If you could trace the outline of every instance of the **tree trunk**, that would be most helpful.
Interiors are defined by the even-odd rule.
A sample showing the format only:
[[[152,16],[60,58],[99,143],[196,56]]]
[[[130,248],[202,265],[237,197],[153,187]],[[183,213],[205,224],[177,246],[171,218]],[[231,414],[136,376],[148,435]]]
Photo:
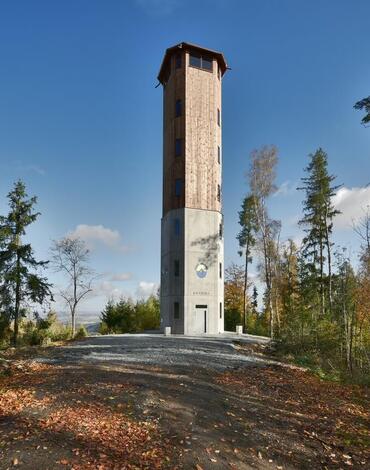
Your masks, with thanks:
[[[328,292],[329,310],[330,314],[332,311],[332,279],[331,258],[331,252],[329,234],[329,230],[327,222],[327,220],[325,220],[325,233],[327,250],[328,264]]]
[[[75,309],[73,309],[71,313],[71,318],[72,334],[72,339],[75,335]]]
[[[249,246],[249,241],[248,241],[246,246],[245,257],[245,268],[244,289],[244,304],[243,317],[244,333],[248,332],[247,331],[247,321],[248,317],[247,306],[247,300],[248,280],[248,264],[249,258],[248,260]]]
[[[321,240],[320,241],[320,261],[319,259],[320,265],[320,316],[323,317],[324,315],[325,304],[324,287],[324,272],[323,251],[323,244]]]
[[[16,277],[15,301],[14,318],[14,325],[13,342],[13,346],[16,347],[17,346],[19,330],[19,324],[20,302],[20,290],[21,286],[20,271],[20,261],[19,250],[17,250],[16,269],[17,270]]]

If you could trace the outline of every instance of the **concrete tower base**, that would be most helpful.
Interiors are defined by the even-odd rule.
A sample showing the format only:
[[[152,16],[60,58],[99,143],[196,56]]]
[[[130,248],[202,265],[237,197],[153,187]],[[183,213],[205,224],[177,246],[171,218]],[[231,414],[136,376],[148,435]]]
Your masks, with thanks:
[[[162,328],[171,327],[172,333],[190,335],[205,334],[217,334],[224,331],[223,292],[223,233],[222,216],[218,211],[183,208],[169,211],[162,220],[161,281],[161,310]]]

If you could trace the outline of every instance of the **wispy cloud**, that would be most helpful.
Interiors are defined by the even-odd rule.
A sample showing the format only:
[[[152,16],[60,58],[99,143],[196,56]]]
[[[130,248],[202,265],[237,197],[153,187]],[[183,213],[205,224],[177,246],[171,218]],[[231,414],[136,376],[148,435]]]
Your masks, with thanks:
[[[28,172],[35,173],[41,176],[45,176],[46,174],[46,170],[40,166],[36,164],[24,164],[20,162],[16,164],[17,171],[25,172],[30,173]]]
[[[132,279],[132,274],[130,273],[122,272],[124,273],[107,274],[108,280],[111,282],[120,282],[127,281]]]
[[[116,286],[117,285],[109,281],[103,281],[96,284],[93,288],[92,296],[97,297],[102,297],[105,299],[109,299],[118,300],[122,297],[129,297],[130,293],[127,291]]]
[[[298,183],[296,182],[292,182],[289,180],[287,180],[280,185],[277,190],[273,195],[273,197],[284,196],[289,196],[295,194],[297,189],[296,190]]]
[[[86,242],[90,248],[95,248],[96,244],[99,243],[107,247],[116,251],[123,252],[127,252],[129,248],[128,246],[122,243],[122,238],[120,234],[117,230],[113,230],[102,225],[92,225],[80,224],[71,232],[67,235],[73,238],[80,238]]]
[[[351,188],[343,187],[338,190],[332,201],[336,209],[341,211],[342,213],[336,217],[334,221],[336,228],[351,229],[354,221],[358,220],[363,214],[363,210],[368,206],[370,206],[370,185],[363,187],[355,187]]]
[[[152,282],[140,281],[136,293],[137,298],[146,298],[156,293],[158,289],[159,285],[156,283]]]

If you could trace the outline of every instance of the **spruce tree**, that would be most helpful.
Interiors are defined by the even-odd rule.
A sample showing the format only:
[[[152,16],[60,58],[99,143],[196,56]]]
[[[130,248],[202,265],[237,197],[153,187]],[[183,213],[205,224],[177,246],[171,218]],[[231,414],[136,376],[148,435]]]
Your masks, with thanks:
[[[303,253],[311,269],[312,276],[317,279],[320,295],[320,313],[322,317],[325,312],[326,303],[325,288],[326,279],[325,272],[325,267],[327,264],[328,280],[327,298],[330,311],[332,304],[332,283],[331,252],[332,244],[330,240],[333,226],[333,219],[340,212],[333,207],[332,198],[335,194],[339,186],[333,186],[334,176],[328,173],[327,155],[320,147],[315,153],[310,155],[310,160],[309,164],[305,170],[309,176],[302,178],[303,186],[297,189],[305,190],[306,196],[303,206],[304,217],[299,222],[304,228],[306,235],[303,240]]]
[[[357,102],[356,103],[354,106],[355,109],[360,110],[365,110],[366,113],[362,120],[362,124],[365,125],[370,123],[370,96],[367,97]]]
[[[28,198],[23,181],[17,181],[8,196],[10,210],[7,216],[0,216],[0,239],[2,240],[0,248],[0,275],[1,289],[5,296],[5,304],[3,306],[14,323],[13,343],[16,347],[18,337],[20,317],[25,313],[30,304],[41,304],[48,298],[52,299],[51,286],[46,279],[37,273],[46,266],[48,262],[35,260],[31,244],[23,243],[22,238],[26,233],[26,228],[35,221],[40,214],[33,209],[37,201],[36,197]]]

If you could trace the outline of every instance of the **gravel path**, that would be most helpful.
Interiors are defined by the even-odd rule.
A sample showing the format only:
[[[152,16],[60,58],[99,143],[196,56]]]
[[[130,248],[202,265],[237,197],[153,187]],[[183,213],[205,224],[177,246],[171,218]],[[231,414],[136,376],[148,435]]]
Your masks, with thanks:
[[[56,349],[53,357],[48,359],[40,358],[40,362],[65,363],[86,362],[91,363],[108,362],[112,364],[141,364],[163,366],[174,368],[181,367],[192,367],[204,369],[221,371],[230,368],[235,368],[260,362],[265,363],[271,362],[254,355],[239,354],[236,344],[243,344],[252,346],[257,345],[263,346],[268,344],[269,338],[261,337],[228,335],[196,337],[167,337],[157,334],[128,334],[126,335],[113,335],[90,337],[83,341],[78,342]]]

